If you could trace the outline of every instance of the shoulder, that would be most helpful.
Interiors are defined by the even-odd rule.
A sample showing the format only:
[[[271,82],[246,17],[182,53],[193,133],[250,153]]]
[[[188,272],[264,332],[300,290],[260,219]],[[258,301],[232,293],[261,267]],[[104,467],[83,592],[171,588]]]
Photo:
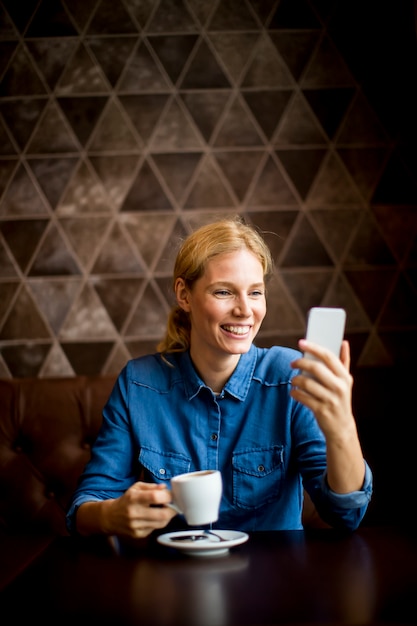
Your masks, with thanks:
[[[288,382],[296,372],[291,366],[292,361],[301,356],[300,352],[292,348],[281,346],[273,346],[269,348],[256,348],[256,364],[254,372],[254,378],[258,378],[266,383],[275,384]]]
[[[176,364],[177,359],[170,356],[165,358],[158,352],[153,354],[145,355],[128,361],[120,376],[124,378],[128,384],[139,385],[163,392],[171,388],[174,383],[182,378],[180,369]]]

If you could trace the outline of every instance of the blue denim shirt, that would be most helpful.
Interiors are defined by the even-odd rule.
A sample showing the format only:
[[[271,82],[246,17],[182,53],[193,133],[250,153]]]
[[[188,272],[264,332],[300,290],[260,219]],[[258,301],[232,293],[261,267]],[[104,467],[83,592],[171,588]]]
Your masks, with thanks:
[[[241,355],[237,367],[219,396],[215,396],[198,375],[187,352],[168,355],[169,364],[158,353],[129,361],[119,376],[103,412],[103,424],[92,450],[92,456],[83,473],[67,515],[68,529],[73,532],[75,511],[82,502],[118,497],[142,475],[146,481],[169,484],[170,479],[177,474],[202,469],[219,469],[222,473],[224,489],[217,528],[249,531],[291,529],[302,529],[303,487],[309,492],[322,517],[334,526],[354,530],[365,514],[372,493],[372,473],[364,459],[366,474],[362,490],[342,495],[331,492],[326,481],[326,441],[312,412],[289,396],[291,376],[295,375],[289,363],[300,354],[294,350],[280,347],[258,348],[253,345],[248,353]]]

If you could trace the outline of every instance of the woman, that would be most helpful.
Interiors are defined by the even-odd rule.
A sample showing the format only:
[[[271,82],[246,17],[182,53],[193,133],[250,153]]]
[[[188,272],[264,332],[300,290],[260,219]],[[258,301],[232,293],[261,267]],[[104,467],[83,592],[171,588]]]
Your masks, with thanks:
[[[92,451],[92,456],[81,478],[67,516],[69,530],[83,535],[102,534],[138,539],[166,527],[176,514],[170,505],[169,479],[174,475],[199,469],[218,468],[222,472],[224,490],[217,528],[251,531],[302,528],[303,489],[307,490],[321,516],[329,525],[354,531],[365,515],[372,491],[372,475],[361,450],[351,404],[352,386],[349,345],[344,340],[339,358],[317,345],[300,340],[300,351],[307,350],[319,360],[305,359],[300,352],[284,347],[258,348],[253,344],[266,313],[266,282],[273,269],[270,252],[260,233],[237,217],[212,223],[198,229],[185,240],[176,259],[173,281],[176,303],[169,316],[166,334],[155,354],[131,360],[121,372],[103,412],[103,424]]]

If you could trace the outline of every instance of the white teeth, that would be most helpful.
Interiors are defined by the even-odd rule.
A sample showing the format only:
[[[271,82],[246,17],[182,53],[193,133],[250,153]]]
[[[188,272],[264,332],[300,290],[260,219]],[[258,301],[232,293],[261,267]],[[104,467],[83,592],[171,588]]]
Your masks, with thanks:
[[[245,327],[240,327],[242,326],[237,327],[233,326],[223,326],[224,329],[235,334],[242,335],[246,334],[249,330],[249,326]]]

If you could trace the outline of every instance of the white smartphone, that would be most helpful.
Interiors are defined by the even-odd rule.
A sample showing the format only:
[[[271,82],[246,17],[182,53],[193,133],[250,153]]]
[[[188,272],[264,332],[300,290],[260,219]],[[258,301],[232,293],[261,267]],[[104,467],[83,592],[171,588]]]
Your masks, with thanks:
[[[337,356],[339,356],[344,335],[346,319],[346,312],[343,308],[329,307],[314,307],[309,310],[307,321],[306,339],[310,341],[318,344],[332,351]],[[305,356],[311,358],[315,358],[310,354],[306,352]]]

